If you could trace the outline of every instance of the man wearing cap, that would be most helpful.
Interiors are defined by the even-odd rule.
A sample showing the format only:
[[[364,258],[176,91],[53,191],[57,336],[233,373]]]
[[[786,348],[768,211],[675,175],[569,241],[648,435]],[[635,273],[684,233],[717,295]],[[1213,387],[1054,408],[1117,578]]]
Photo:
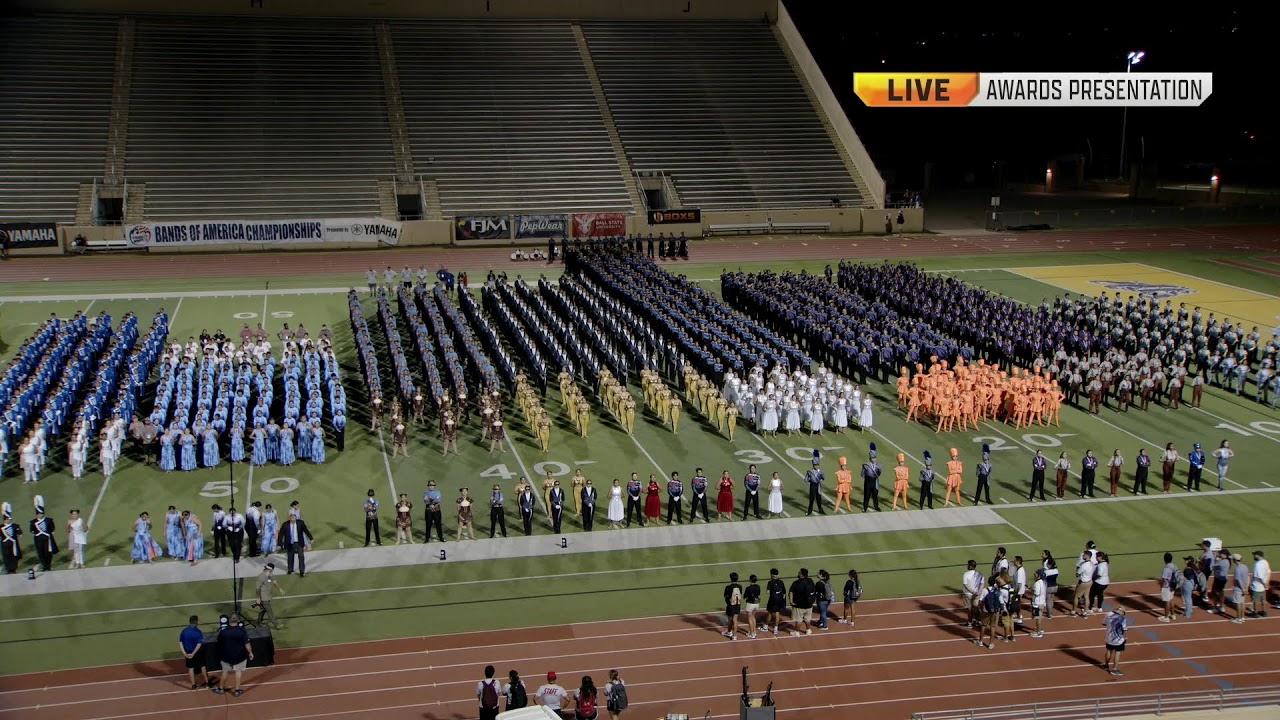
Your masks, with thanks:
[[[990,495],[990,477],[992,470],[992,465],[990,461],[990,448],[988,444],[983,444],[982,459],[976,466],[977,482],[974,499],[974,505],[979,505],[985,495],[985,501],[989,504],[993,504]]]
[[[933,503],[934,497],[933,490],[933,486],[936,474],[932,466],[932,457],[930,451],[926,450],[923,453],[924,466],[919,475],[920,487],[920,492],[919,509],[924,509],[926,502],[929,508],[933,510]]]
[[[959,458],[958,448],[950,448],[950,455],[951,459],[948,462],[947,493],[945,498],[944,507],[951,505],[951,497],[954,491],[958,505],[962,500],[961,490],[963,475],[963,463]]]
[[[267,563],[263,568],[256,582],[256,591],[257,603],[268,622],[273,629],[280,629],[273,607],[272,601],[277,594],[282,595],[286,594],[274,579],[275,563]]]
[[[240,686],[242,675],[249,661],[253,660],[254,656],[246,630],[242,627],[240,617],[234,614],[228,620],[228,626],[219,632],[218,641],[218,649],[222,672],[220,686],[212,689],[215,694],[229,692],[236,697],[243,696],[243,691]],[[229,675],[233,682],[228,684]]]
[[[861,471],[863,482],[863,498],[862,511],[867,513],[869,505],[874,504],[875,511],[880,512],[879,499],[879,479],[882,471],[877,459],[877,451],[874,443],[871,443],[867,462],[863,464]]]
[[[556,683],[557,676],[555,672],[547,672],[547,682],[539,687],[535,694],[537,703],[547,707],[561,717],[566,717],[563,709],[569,696],[566,690]]]
[[[1030,493],[1027,500],[1034,502],[1038,491],[1041,501],[1045,501],[1044,490],[1045,473],[1047,468],[1047,460],[1043,455],[1042,450],[1036,450],[1032,463],[1033,470]]]
[[[1242,554],[1232,554],[1231,559],[1234,563],[1234,567],[1232,575],[1232,592],[1233,600],[1237,610],[1237,616],[1231,621],[1236,624],[1242,624],[1245,618],[1247,606],[1245,600],[1248,595],[1248,591],[1251,580],[1251,574],[1249,566],[1243,562]]]
[[[820,459],[818,451],[814,449],[814,456],[811,469],[806,472],[805,481],[809,490],[807,516],[811,516],[816,504],[819,515],[825,515],[821,493],[821,485],[825,477],[819,465]]]
[[[3,559],[4,574],[13,574],[17,572],[19,561],[21,557],[21,551],[18,539],[22,533],[21,527],[12,521],[12,515],[13,510],[10,503],[4,502],[1,506],[4,520],[0,524],[0,555]]]
[[[441,504],[442,496],[441,492],[437,489],[435,481],[429,481],[427,489],[423,497],[426,527],[425,541],[429,543],[432,528],[435,527],[438,539],[442,543],[444,542],[442,526],[442,508]]]
[[[44,498],[38,494],[34,499],[36,516],[29,525],[33,538],[33,542],[40,566],[40,571],[44,572],[51,569],[53,555],[59,552],[54,533],[55,525],[52,519],[45,515]]]
[[[1192,451],[1188,454],[1187,459],[1189,466],[1186,489],[1189,491],[1200,491],[1201,482],[1206,456],[1200,443],[1195,443]]]

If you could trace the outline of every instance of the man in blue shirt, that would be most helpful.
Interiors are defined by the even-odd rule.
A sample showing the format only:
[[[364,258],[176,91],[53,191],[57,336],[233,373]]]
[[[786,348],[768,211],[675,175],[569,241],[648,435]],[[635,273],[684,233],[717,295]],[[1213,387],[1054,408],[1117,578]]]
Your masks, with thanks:
[[[210,687],[210,681],[207,670],[207,664],[205,660],[205,650],[203,644],[203,633],[198,626],[198,616],[192,615],[189,619],[189,625],[180,632],[180,649],[184,656],[191,689],[195,691],[199,687]],[[201,686],[196,684],[196,674],[197,668],[203,676],[204,684]]]
[[[1203,472],[1203,468],[1206,460],[1206,456],[1200,443],[1195,443],[1192,452],[1188,454],[1187,459],[1190,466],[1187,483],[1187,491],[1199,491]]]
[[[697,517],[700,508],[704,522],[709,522],[708,510],[708,506],[706,497],[707,493],[708,481],[703,473],[703,469],[699,467],[695,469],[695,474],[692,481],[692,485],[693,497],[690,504],[690,513],[689,522],[692,524]]]
[[[439,541],[443,543],[441,493],[437,490],[435,481],[429,481],[427,490],[424,494],[423,498],[425,509],[426,530],[425,541],[429,543],[432,527],[435,527]]]
[[[217,647],[222,669],[222,687],[212,688],[215,694],[231,693],[236,697],[243,696],[243,691],[240,686],[243,672],[247,666],[247,662],[253,660],[254,656],[247,632],[243,627],[238,615],[232,615],[228,620],[228,626],[219,632]],[[230,677],[231,683],[227,682]]]

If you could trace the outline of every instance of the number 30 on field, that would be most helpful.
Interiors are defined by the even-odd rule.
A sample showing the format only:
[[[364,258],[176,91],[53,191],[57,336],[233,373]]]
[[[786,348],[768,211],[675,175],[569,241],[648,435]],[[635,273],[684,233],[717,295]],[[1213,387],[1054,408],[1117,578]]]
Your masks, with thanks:
[[[260,483],[259,488],[262,492],[270,494],[286,494],[297,490],[300,484],[296,478],[288,477],[276,477],[265,480]],[[232,481],[211,481],[206,483],[199,494],[203,497],[216,498],[231,497],[234,489]]]

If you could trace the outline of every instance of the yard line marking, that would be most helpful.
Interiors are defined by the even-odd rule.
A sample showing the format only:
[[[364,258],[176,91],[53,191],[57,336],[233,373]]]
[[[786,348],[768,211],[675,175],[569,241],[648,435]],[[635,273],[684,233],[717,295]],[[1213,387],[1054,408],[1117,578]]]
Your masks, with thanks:
[[[1000,502],[1007,504],[1010,504],[1010,501],[1003,497],[999,497]]]
[[[179,298],[172,313],[169,317],[169,328],[172,329],[176,326],[176,319],[181,308],[183,300],[183,298]]]
[[[385,451],[385,443],[380,422],[377,432],[381,454],[391,493],[391,497],[393,500],[398,497],[388,457]]]
[[[637,447],[645,455],[662,476],[669,477],[668,473],[665,470],[638,440],[632,433],[624,433],[631,438]]]
[[[765,448],[778,457],[779,460],[790,469],[803,481],[806,477],[805,473],[801,472],[797,469],[789,462],[785,450],[779,453],[765,441],[763,437],[752,430],[748,428],[752,436],[756,438]],[[822,502],[828,505],[834,505],[834,501],[821,489],[819,494]],[[806,503],[808,496],[808,490],[806,487],[805,491]]]
[[[243,506],[246,509],[251,507],[251,501],[253,485],[253,477],[254,467],[252,462],[250,461],[247,475],[246,486],[246,494]]]
[[[92,529],[97,514],[106,492],[110,481],[110,476],[104,476],[104,479],[87,521],[87,525]]]
[[[1210,412],[1198,407],[1193,407],[1192,409],[1203,413],[1224,423],[1227,423],[1238,427],[1242,424],[1234,422],[1226,418]],[[1255,434],[1273,442],[1280,443],[1280,438],[1275,437],[1264,432],[1260,432]]]
[[[510,436],[510,432],[504,432],[504,440],[511,451],[524,476],[531,484],[535,481],[530,473]],[[545,515],[549,519],[551,518],[549,505],[548,507],[543,493],[537,491],[536,487],[534,494],[538,498],[539,504],[543,507]]]
[[[1159,450],[1163,447],[1139,436],[1121,427],[1110,422],[1098,415],[1092,415],[1093,418],[1103,423]],[[1228,482],[1241,488],[1246,488],[1246,486],[1229,478],[1223,478]],[[1179,455],[1178,462],[1188,462],[1185,457]]]
[[[921,548],[899,549],[825,555],[751,559],[762,564],[834,559],[857,558],[898,554],[973,549],[976,545],[949,545]],[[194,606],[220,606],[225,600],[210,600],[204,602],[92,611],[54,615],[13,618],[0,618],[0,623],[37,621],[164,610]],[[414,591],[440,587],[438,583],[433,584],[340,590],[318,593],[288,595],[290,599],[322,598],[343,595]],[[634,568],[628,572],[662,572],[674,570],[700,569],[743,565],[741,558],[729,561]],[[562,579],[566,577],[564,573],[512,577],[507,580],[545,580]],[[571,577],[608,575],[617,576],[618,570],[609,570],[574,572]],[[450,587],[491,584],[493,580],[469,580],[449,583]],[[1033,543],[1025,540],[1002,543],[1009,546]],[[939,596],[951,596],[955,594],[944,594]],[[992,523],[991,527],[1000,527]]]
[[[88,316],[93,305],[96,303],[97,299],[95,298],[89,302],[89,303],[85,308],[83,312],[84,315]]]
[[[1010,435],[1003,432],[1000,428],[990,421],[983,421],[983,423],[989,427],[995,432],[1019,446],[1029,451],[1034,455],[1036,451],[1029,446],[1024,444]],[[1073,469],[1068,472],[1080,480],[1080,474]]]
[[[267,310],[268,298],[269,296],[264,293],[263,296],[263,306],[262,313],[260,317],[262,325],[265,331],[267,324]]]

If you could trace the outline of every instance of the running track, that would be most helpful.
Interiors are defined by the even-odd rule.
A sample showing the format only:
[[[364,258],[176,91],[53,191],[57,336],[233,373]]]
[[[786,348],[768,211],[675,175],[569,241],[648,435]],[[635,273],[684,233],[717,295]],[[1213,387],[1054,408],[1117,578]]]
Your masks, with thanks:
[[[1240,626],[1198,610],[1194,618],[1163,625],[1152,614],[1154,581],[1116,584],[1123,594],[1108,599],[1133,608],[1128,650],[1122,656],[1123,678],[1110,677],[1097,664],[1103,653],[1101,618],[1053,617],[1043,639],[1020,638],[989,651],[973,645],[954,595],[862,602],[856,629],[837,624],[810,637],[723,638],[720,616],[697,615],[597,622],[278,651],[276,666],[246,672],[246,694],[238,699],[188,689],[180,660],[0,677],[0,719],[62,720],[180,717],[184,720],[367,717],[383,720],[459,720],[476,716],[475,684],[484,665],[520,670],[532,695],[547,670],[557,671],[560,683],[570,689],[586,673],[602,684],[610,668],[619,668],[628,683],[632,717],[663,717],[670,711],[701,718],[708,709],[715,718],[735,718],[741,667],[750,666],[751,693],[759,695],[771,681],[779,711],[789,720],[829,719],[833,708],[853,708],[870,718],[906,718],[916,711],[1031,702],[1268,685],[1280,674],[1280,621],[1253,619]]]
[[[694,262],[727,265],[744,261],[870,259],[1018,253],[1070,252],[1217,250],[1228,252],[1280,252],[1280,226],[1232,226],[1216,228],[1139,229],[1097,232],[1062,231],[1047,233],[986,233],[981,235],[896,237],[858,236],[849,237],[803,236],[787,238],[720,238],[696,241],[690,251]],[[533,272],[540,264],[510,262],[510,249],[439,246],[390,250],[327,252],[271,252],[228,254],[133,255],[123,254],[82,257],[23,257],[5,264],[0,282],[172,279],[206,279],[236,277],[268,278],[292,275],[358,273],[366,267],[443,266],[458,269],[490,268],[507,269],[527,267]],[[660,263],[675,269],[686,262],[671,260]]]
[[[849,707],[874,718],[907,718],[911,712],[1030,702],[1267,685],[1280,675],[1280,622],[1260,620],[1237,626],[1199,611],[1193,620],[1161,625],[1152,613],[1154,581],[1113,585],[1135,612],[1121,679],[1099,669],[1104,635],[1098,618],[1056,617],[1048,622],[1045,639],[1026,638],[987,651],[971,644],[976,631],[965,628],[954,596],[862,602],[856,630],[836,623],[812,636],[726,640],[718,615],[647,618],[279,650],[276,666],[247,672],[247,693],[239,699],[188,690],[180,660],[0,677],[0,719],[160,718],[178,713],[184,720],[366,717],[375,712],[378,720],[458,720],[477,716],[473,689],[484,665],[521,670],[531,693],[550,669],[570,691],[585,673],[602,685],[610,668],[618,668],[630,687],[631,717],[656,717],[675,712],[735,719],[742,666],[750,666],[751,693],[758,696],[771,681],[779,711],[789,720],[826,720],[834,708]],[[961,236],[712,240],[694,245],[694,260],[708,263],[759,260],[907,257],[1002,253],[1210,250],[1280,252],[1280,226]],[[1,281],[261,277],[348,272],[365,264],[358,254],[331,253],[25,258],[7,263]],[[512,266],[504,249],[425,248],[378,252],[376,265]]]

